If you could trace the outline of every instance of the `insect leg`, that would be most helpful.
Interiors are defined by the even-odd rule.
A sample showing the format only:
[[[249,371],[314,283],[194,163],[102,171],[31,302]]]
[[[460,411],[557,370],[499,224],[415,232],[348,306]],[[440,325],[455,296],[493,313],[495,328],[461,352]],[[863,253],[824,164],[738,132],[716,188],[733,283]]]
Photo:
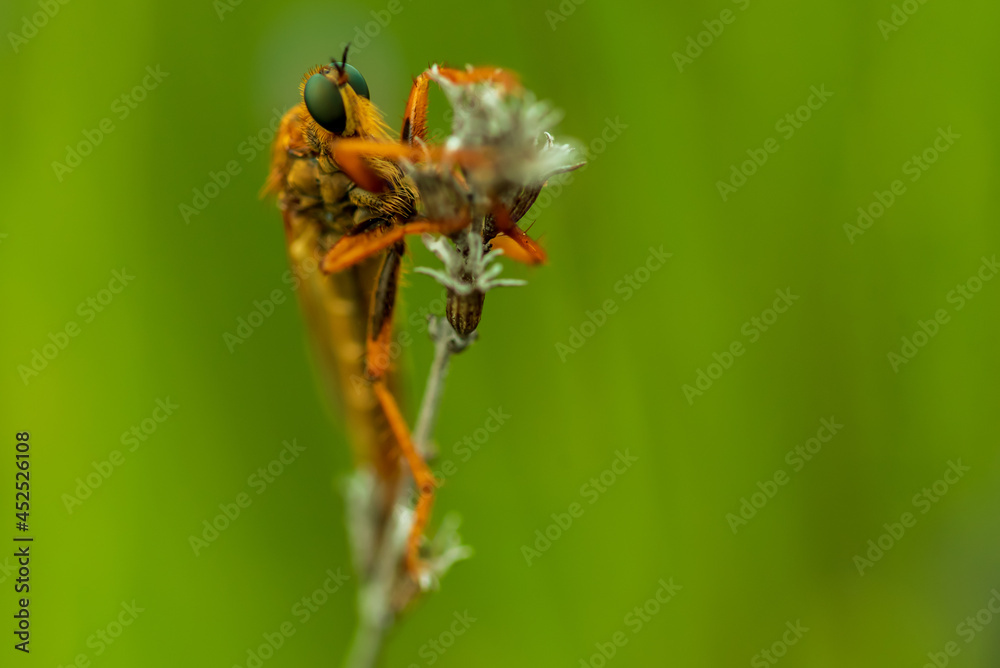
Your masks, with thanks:
[[[402,142],[411,145],[426,140],[426,115],[428,103],[428,89],[430,81],[429,74],[425,71],[415,79],[406,105],[401,135]]]
[[[369,327],[366,344],[366,375],[373,380],[380,380],[387,372],[391,364],[390,340],[392,331],[393,315],[397,296],[402,258],[405,248],[404,244],[397,242],[391,246],[385,254],[371,298]]]
[[[408,539],[406,561],[408,573],[415,575],[420,571],[419,546],[421,537],[431,514],[434,499],[435,479],[428,466],[413,444],[408,427],[391,393],[385,386],[382,380],[374,382],[374,389],[386,415],[391,429],[396,438],[412,472],[419,496],[415,512],[415,516]]]
[[[427,157],[433,157],[441,152],[428,149],[393,143],[380,142],[367,139],[352,138],[338,140],[334,145],[333,158],[339,168],[360,187],[372,193],[384,192],[391,187],[391,177],[395,170],[391,172],[385,167],[381,170],[376,166],[378,161],[369,161],[373,158],[380,158],[391,161],[404,159],[415,162]]]
[[[440,67],[436,70],[444,78],[456,84],[469,84],[481,82],[491,82],[497,84],[506,92],[518,91],[521,87],[518,75],[513,71],[501,68],[484,66],[472,68],[460,69],[444,67]]]
[[[323,259],[322,268],[325,273],[334,273],[351,266],[380,251],[395,245],[407,235],[428,233],[449,234],[461,229],[469,223],[466,217],[443,221],[417,220],[407,223],[381,224],[368,227],[362,232],[354,234],[349,233],[337,241],[329,250]]]
[[[514,259],[529,264],[538,264],[543,263],[548,259],[545,251],[515,223],[511,219],[506,209],[502,205],[496,204],[491,214],[497,230],[505,235],[509,241],[505,240],[501,241],[504,237],[498,237],[493,240],[498,247],[504,247],[509,243],[516,245],[522,252],[509,254]]]
[[[386,387],[384,377],[388,371],[391,361],[390,339],[392,328],[392,318],[398,286],[401,260],[405,248],[402,243],[398,243],[388,249],[372,297],[370,329],[368,334],[366,372],[374,382],[373,386],[391,430],[410,469],[419,495],[413,524],[408,538],[406,562],[408,571],[415,576],[419,570],[419,546],[423,531],[430,517],[433,502],[434,478],[426,463],[413,444],[408,427],[390,390]]]
[[[426,70],[415,79],[406,106],[401,134],[401,141],[406,144],[414,145],[426,141],[427,128],[426,119],[430,78],[430,70]],[[486,67],[467,69],[456,69],[438,66],[437,73],[454,84],[466,84],[484,81],[493,81],[509,92],[520,88],[520,83],[516,74],[511,71],[498,68]]]

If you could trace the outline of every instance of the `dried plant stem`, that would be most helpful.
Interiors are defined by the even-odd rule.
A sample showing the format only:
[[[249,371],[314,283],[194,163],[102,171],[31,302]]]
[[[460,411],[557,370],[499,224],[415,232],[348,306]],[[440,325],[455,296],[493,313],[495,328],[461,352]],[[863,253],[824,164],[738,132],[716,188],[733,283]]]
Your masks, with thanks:
[[[442,318],[431,317],[429,321],[429,329],[435,345],[435,354],[427,381],[420,410],[413,434],[413,441],[421,455],[427,456],[431,437],[434,429],[451,356],[463,350],[475,340],[475,331],[467,337],[460,337],[446,320]]]
[[[400,585],[399,578],[410,578],[400,567],[407,555],[407,540],[413,520],[414,513],[400,501],[385,526],[368,570],[362,572],[363,579],[358,596],[358,624],[347,656],[344,663],[345,668],[374,668],[380,655],[385,634],[395,622],[394,600],[397,604]],[[459,336],[444,318],[430,317],[429,330],[435,350],[413,436],[413,445],[422,456],[426,456],[438,413],[451,356],[463,350],[475,340],[475,333],[465,337]],[[396,498],[402,500],[408,498],[413,482],[410,476],[402,476]],[[415,586],[411,594],[416,593]]]
[[[376,664],[379,655],[386,626],[374,620],[359,619],[352,642],[350,651],[345,661],[345,668],[373,668]]]

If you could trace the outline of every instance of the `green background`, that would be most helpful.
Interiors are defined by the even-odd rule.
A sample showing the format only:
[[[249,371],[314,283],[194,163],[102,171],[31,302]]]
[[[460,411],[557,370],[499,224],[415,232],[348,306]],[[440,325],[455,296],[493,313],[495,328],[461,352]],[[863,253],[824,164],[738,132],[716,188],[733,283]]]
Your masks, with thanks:
[[[527,86],[567,112],[559,133],[591,145],[612,121],[626,126],[537,216],[549,266],[507,270],[531,284],[489,295],[479,343],[454,361],[436,439],[458,469],[441,491],[435,517],[456,510],[476,556],[456,567],[389,637],[385,666],[581,666],[620,630],[628,638],[608,666],[746,665],[799,620],[808,630],[779,663],[806,666],[923,666],[951,640],[961,649],[952,666],[996,666],[1000,660],[1000,620],[987,624],[967,643],[956,627],[985,606],[1000,581],[1000,460],[996,455],[999,282],[988,282],[960,311],[947,295],[997,252],[1000,7],[990,2],[928,2],[886,39],[878,25],[893,13],[892,2],[563,3],[563,17],[556,1],[491,4],[402,0],[401,11],[352,57],[391,124],[397,128],[411,79],[431,62],[498,64],[520,71]],[[321,585],[327,568],[350,571],[337,482],[352,465],[345,439],[317,391],[300,315],[282,278],[287,267],[280,217],[273,203],[257,199],[268,158],[240,153],[240,145],[293,102],[302,72],[340,51],[388,2],[242,2],[221,15],[212,2],[69,1],[16,52],[9,39],[39,4],[16,0],[0,8],[3,148],[0,353],[3,541],[13,536],[13,433],[32,433],[32,651],[30,658],[12,650],[13,576],[1,570],[2,665],[68,666],[82,653],[96,666],[245,666],[248,650],[289,619],[297,631],[265,666],[338,665],[355,619],[354,578],[303,625],[290,612],[295,602]],[[198,557],[187,541],[293,438],[307,449]],[[221,337],[275,288],[290,297],[232,354]],[[242,171],[187,225],[178,208],[233,159]],[[770,137],[780,148],[725,202],[716,185]],[[897,178],[907,190],[852,244],[844,228]],[[62,498],[116,449],[126,461],[71,513]],[[897,373],[887,358],[940,308],[950,319]],[[781,468],[787,483],[735,534],[726,518]],[[82,330],[38,375],[23,382],[18,370],[71,320]],[[585,512],[529,566],[521,550],[575,501]],[[52,166],[106,117],[115,129],[60,182]],[[860,576],[854,559],[907,511],[917,522]],[[411,417],[430,358],[431,345],[417,331],[405,359]],[[844,427],[800,472],[784,460],[831,416]],[[672,57],[728,7],[735,18],[681,73]],[[451,449],[500,407],[512,417],[465,463]],[[90,323],[76,311],[123,267],[136,278]],[[683,589],[635,634],[625,617],[670,578]],[[119,439],[167,398],[180,407],[133,453]],[[133,600],[145,610],[99,657],[87,641]],[[746,350],[692,403],[682,391],[736,340]],[[564,361],[555,348],[610,298],[618,310]],[[949,126],[961,137],[914,183],[902,170]],[[786,288],[800,299],[754,342],[741,330]],[[111,109],[115,100],[142,82],[147,65],[170,74],[123,120]],[[823,86],[834,95],[788,139],[774,125]],[[611,465],[619,449],[639,459],[591,504],[580,488]],[[924,514],[912,499],[959,460],[970,470]],[[615,287],[662,245],[672,257],[627,300]],[[440,295],[429,278],[409,275],[401,324]],[[420,650],[464,611],[478,620],[442,655]],[[417,264],[432,259],[411,243]]]

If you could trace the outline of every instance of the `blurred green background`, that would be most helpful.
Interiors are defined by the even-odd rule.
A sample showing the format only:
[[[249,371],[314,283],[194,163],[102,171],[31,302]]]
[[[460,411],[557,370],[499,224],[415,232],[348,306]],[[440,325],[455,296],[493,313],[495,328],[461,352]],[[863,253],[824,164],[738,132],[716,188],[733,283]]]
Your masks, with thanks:
[[[41,2],[12,0],[0,8],[3,154],[0,231],[2,413],[3,541],[13,537],[13,433],[32,433],[32,639],[30,659],[12,650],[13,558],[0,558],[3,666],[247,666],[248,653],[289,620],[296,631],[264,666],[339,665],[355,620],[355,577],[305,621],[292,608],[339,568],[351,573],[337,483],[352,465],[345,439],[317,391],[300,315],[283,276],[287,268],[280,217],[273,202],[258,199],[268,160],[250,141],[295,100],[301,74],[356,40],[353,57],[392,126],[398,127],[411,78],[431,62],[498,64],[521,71],[526,85],[567,112],[560,133],[591,146],[591,164],[531,216],[551,259],[544,269],[509,268],[530,286],[489,295],[479,343],[453,363],[436,438],[456,470],[441,491],[435,517],[457,510],[476,556],[456,568],[389,637],[384,666],[935,665],[1000,666],[1000,624],[986,606],[1000,604],[1000,460],[997,455],[999,281],[970,281],[997,252],[1000,7],[989,2],[838,2],[536,3],[382,2]],[[405,362],[411,418],[432,348],[408,320],[440,296],[429,278],[410,275],[400,325],[415,331]],[[188,540],[243,491],[253,502],[197,557]],[[233,353],[222,338],[275,289],[287,299]],[[292,439],[306,450],[263,490],[247,481]],[[181,212],[231,160],[240,168],[196,216]],[[80,330],[35,376],[22,369],[72,321]],[[469,457],[453,447],[483,428],[491,408],[511,416]],[[67,496],[114,455],[121,464],[84,500],[67,508]],[[823,419],[844,425],[807,463],[793,449],[813,447]],[[878,199],[895,201],[860,234],[845,228]],[[913,163],[949,128],[958,135],[932,165]],[[889,362],[922,327],[935,331],[905,364]],[[102,139],[68,171],[67,148],[89,140]],[[565,531],[549,526],[575,502],[583,512]],[[768,312],[779,289],[799,297],[785,313]],[[682,587],[668,603],[648,603],[669,578]],[[459,638],[448,637],[453,614],[476,619]],[[597,484],[620,450],[636,460]],[[143,611],[123,630],[115,622],[132,600]],[[122,271],[135,277],[117,294],[101,291]],[[671,255],[656,272],[642,269],[660,247]],[[121,438],[135,426],[145,438],[134,451]],[[966,473],[934,487],[959,460]],[[415,263],[429,263],[427,252],[411,243]],[[166,418],[156,400],[177,405]]]

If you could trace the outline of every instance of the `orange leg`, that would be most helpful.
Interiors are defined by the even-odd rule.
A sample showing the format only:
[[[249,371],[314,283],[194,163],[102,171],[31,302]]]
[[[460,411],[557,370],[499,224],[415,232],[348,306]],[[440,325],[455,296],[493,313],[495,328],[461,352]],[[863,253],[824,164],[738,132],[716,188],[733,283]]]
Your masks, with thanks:
[[[347,268],[402,240],[407,235],[429,233],[450,234],[461,229],[469,223],[465,216],[451,220],[441,221],[417,220],[401,224],[397,222],[389,226],[381,225],[359,234],[345,235],[332,246],[323,259],[322,268],[325,273],[334,273]]]
[[[509,240],[500,242],[499,247],[504,247],[509,243],[515,244],[523,252],[510,254],[511,258],[526,264],[540,264],[547,261],[547,255],[541,247],[512,221],[509,214],[504,206],[498,203],[493,207],[492,214],[497,230],[503,233]]]
[[[431,162],[440,164],[446,156],[449,163],[460,165],[467,168],[478,167],[489,163],[493,159],[489,149],[478,148],[453,150],[446,153],[442,146],[418,145],[411,146],[401,143],[389,143],[357,138],[337,140],[333,150],[333,157],[339,168],[361,188],[373,193],[383,192],[390,188],[389,178],[392,173],[387,170],[381,171],[377,168],[378,160],[397,161],[406,160],[413,163]]]
[[[387,178],[388,172],[382,173],[367,159],[378,158],[397,161],[403,159],[415,162],[427,157],[436,157],[440,152],[401,144],[375,141],[368,139],[351,138],[338,140],[334,145],[333,158],[342,171],[360,187],[373,193],[384,192],[389,186]]]
[[[419,494],[415,512],[415,518],[408,537],[406,561],[407,569],[411,575],[416,576],[420,570],[419,546],[421,537],[430,517],[434,498],[435,479],[428,466],[416,449],[411,439],[409,429],[391,393],[385,386],[383,381],[377,380],[374,385],[375,393],[382,406],[394,435],[408,463]]]
[[[460,84],[468,84],[489,81],[497,84],[507,92],[517,92],[521,87],[518,75],[512,71],[495,67],[484,66],[468,69],[461,69],[442,67],[438,67],[439,74],[453,83]]]
[[[408,145],[413,145],[426,140],[426,115],[428,103],[428,91],[430,79],[426,71],[415,78],[406,106],[401,134],[401,141]]]
[[[406,106],[401,134],[401,140],[404,144],[411,145],[422,143],[426,140],[427,129],[426,120],[430,79],[430,70],[426,70],[415,79]],[[521,89],[518,76],[512,71],[499,68],[487,67],[474,68],[470,70],[439,67],[437,71],[443,77],[455,84],[467,84],[485,81],[494,81],[507,92]]]
[[[409,429],[391,392],[386,386],[384,376],[388,372],[391,362],[389,344],[402,255],[406,247],[397,242],[386,253],[372,297],[371,318],[367,340],[366,372],[373,383],[374,391],[395,439],[412,473],[418,493],[414,519],[407,542],[406,563],[407,570],[415,579],[420,573],[419,547],[422,535],[431,515],[435,480],[429,468],[414,446]]]
[[[519,244],[510,237],[505,234],[499,234],[491,240],[491,248],[503,250],[505,257],[513,261],[528,265],[538,264],[537,260],[530,254]]]
[[[393,225],[381,225],[368,231],[354,235],[345,235],[334,244],[327,253],[322,262],[322,270],[326,273],[334,273],[346,269],[402,240],[404,234],[402,225]]]

